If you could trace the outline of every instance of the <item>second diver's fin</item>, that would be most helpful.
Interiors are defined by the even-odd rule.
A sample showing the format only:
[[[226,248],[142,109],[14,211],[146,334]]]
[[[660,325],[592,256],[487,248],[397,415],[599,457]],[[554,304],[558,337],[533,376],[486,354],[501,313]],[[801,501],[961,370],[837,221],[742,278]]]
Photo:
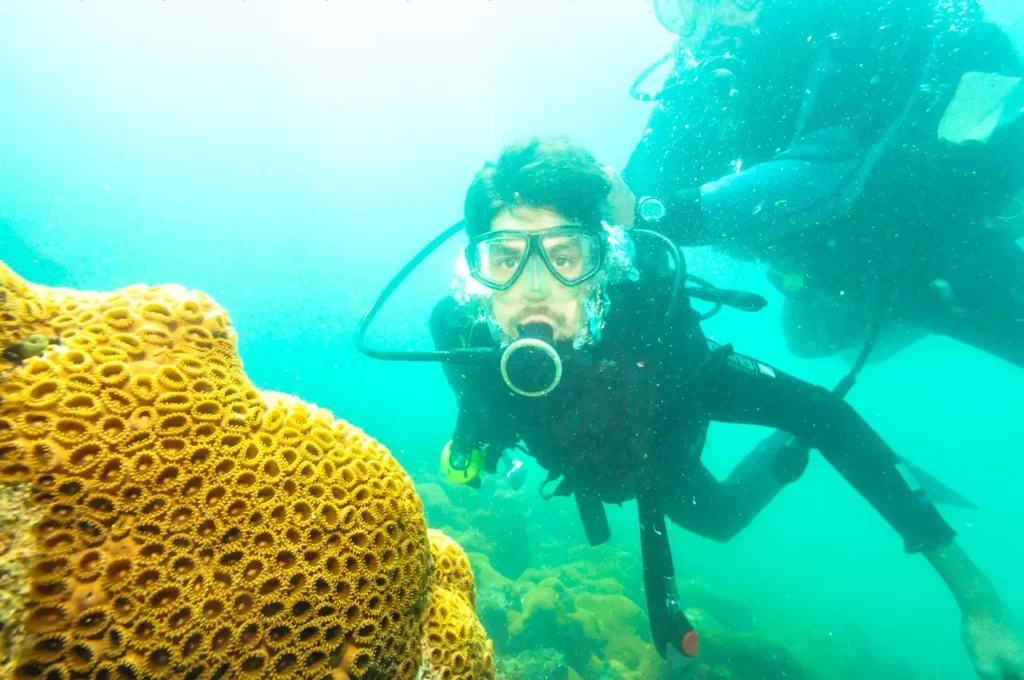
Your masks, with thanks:
[[[933,503],[979,511],[980,507],[942,482],[932,475],[902,456],[900,458],[902,464],[918,482]]]

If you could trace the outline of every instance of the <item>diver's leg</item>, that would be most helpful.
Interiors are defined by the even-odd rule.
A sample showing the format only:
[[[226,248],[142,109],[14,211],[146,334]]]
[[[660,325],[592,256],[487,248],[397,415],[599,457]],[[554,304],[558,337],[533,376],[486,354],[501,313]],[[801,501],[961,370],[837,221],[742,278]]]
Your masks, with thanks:
[[[749,357],[734,354],[712,368],[705,378],[700,400],[709,419],[714,422],[758,425],[792,433],[801,445],[818,451],[876,510],[904,539],[907,552],[913,552],[939,545],[955,534],[923,493],[909,484],[899,469],[900,458],[849,404],[826,389],[809,384]],[[765,449],[775,449],[769,443]]]
[[[855,344],[862,339],[869,320],[848,305],[841,305],[816,294],[801,294],[785,299],[781,314],[781,320],[787,348],[795,356],[805,359],[818,359],[832,356]]]
[[[874,365],[882,363],[911,346],[928,335],[929,331],[916,325],[891,322],[886,321],[881,327],[874,345],[866,360],[866,365]],[[842,359],[849,364],[855,363],[863,348],[863,342],[848,348],[841,353]]]
[[[772,472],[775,449],[762,443],[736,466],[725,481],[718,481],[701,462],[687,469],[684,482],[664,494],[663,510],[674,523],[701,536],[725,543],[748,526],[775,497],[782,487]]]
[[[854,363],[862,350],[870,327],[876,320],[867,306],[849,299],[833,300],[817,293],[803,292],[784,300],[781,319],[787,350],[801,359],[815,359],[829,357],[839,354],[846,363]],[[908,323],[887,322],[882,326],[868,359],[869,364],[880,363],[902,351],[927,335],[927,329]]]
[[[930,281],[924,304],[916,305],[917,310],[925,312],[926,320],[936,330],[1024,369],[1024,250],[1014,241],[1002,235],[985,234],[968,247],[959,247],[947,268]]]

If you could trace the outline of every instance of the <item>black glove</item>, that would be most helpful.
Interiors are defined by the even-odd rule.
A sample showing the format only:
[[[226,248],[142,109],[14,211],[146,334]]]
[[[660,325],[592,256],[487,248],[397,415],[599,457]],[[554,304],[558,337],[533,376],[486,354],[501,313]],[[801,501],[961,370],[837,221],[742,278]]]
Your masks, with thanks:
[[[797,481],[805,471],[809,463],[810,447],[801,444],[797,439],[787,432],[779,430],[760,442],[754,450],[759,454],[769,454],[773,455],[772,470],[777,480],[782,484],[787,484]]]

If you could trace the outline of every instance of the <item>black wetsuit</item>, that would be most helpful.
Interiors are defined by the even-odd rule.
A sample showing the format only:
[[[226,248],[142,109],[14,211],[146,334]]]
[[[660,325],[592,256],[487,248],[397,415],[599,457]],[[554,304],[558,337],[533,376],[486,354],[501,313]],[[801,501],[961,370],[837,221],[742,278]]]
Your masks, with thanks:
[[[860,342],[874,318],[951,336],[1024,368],[1024,252],[1014,241],[1021,234],[991,228],[991,221],[1024,185],[1024,117],[997,130],[987,142],[955,145],[938,138],[939,124],[964,73],[973,71],[1021,78],[1024,69],[1008,36],[982,19],[976,0],[852,0],[827,4],[790,0],[774,0],[765,4],[760,37],[735,51],[742,63],[729,87],[680,87],[656,105],[643,136],[622,175],[637,197],[654,196],[668,205],[666,220],[653,226],[683,245],[710,245],[739,258],[768,262],[774,283],[787,295],[782,319],[790,349],[799,356],[826,356]],[[770,166],[780,164],[780,153],[807,164],[771,174]],[[849,211],[838,210],[833,191],[853,191]],[[871,168],[858,194],[853,181],[861,167]],[[871,166],[863,165],[875,149],[881,154]],[[714,188],[697,198],[701,186]],[[785,174],[789,187],[776,182]],[[698,82],[715,81],[706,73]]]
[[[544,397],[522,397],[510,391],[493,365],[444,364],[445,374],[456,395],[460,410],[453,442],[454,448],[480,447],[487,451],[487,468],[492,472],[499,452],[522,440],[531,456],[553,477],[562,476],[557,493],[601,503],[621,503],[645,492],[656,495],[661,511],[680,526],[711,539],[726,541],[752,521],[782,487],[772,473],[772,451],[750,454],[725,481],[718,482],[700,461],[704,440],[710,421],[763,425],[790,432],[819,451],[862,494],[903,538],[909,553],[935,547],[955,535],[925,496],[911,489],[896,468],[898,457],[848,404],[821,387],[810,385],[748,357],[715,350],[702,333],[697,317],[686,298],[666,323],[664,311],[669,282],[648,272],[639,282],[610,286],[611,303],[601,341],[587,350],[563,350],[565,374],[557,389]],[[430,323],[437,349],[496,346],[483,324],[475,324],[451,297],[437,304]],[[637,449],[638,433],[646,444]]]

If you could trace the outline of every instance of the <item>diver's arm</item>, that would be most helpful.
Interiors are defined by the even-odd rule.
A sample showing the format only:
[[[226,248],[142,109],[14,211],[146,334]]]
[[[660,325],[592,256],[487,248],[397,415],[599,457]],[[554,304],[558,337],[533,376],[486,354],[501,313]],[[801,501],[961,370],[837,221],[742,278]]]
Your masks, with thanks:
[[[782,237],[791,232],[826,223],[836,214],[838,193],[860,164],[856,157],[825,158],[793,153],[787,157],[766,161],[695,188],[664,191],[661,196],[650,196],[664,204],[664,217],[657,221],[646,221],[644,215],[644,196],[639,196],[636,224],[657,230],[682,246],[720,245],[739,240]]]
[[[484,397],[488,387],[487,376],[479,365],[465,363],[443,362],[442,366],[444,375],[455,396],[459,411],[451,442],[452,452],[463,453],[478,450],[482,453],[484,461],[483,469],[489,472],[495,472],[498,458],[496,454],[513,445],[517,439],[505,416],[488,408],[491,401]],[[449,297],[440,301],[433,310],[430,319],[430,329],[436,350],[443,351],[462,346],[462,338],[468,330],[460,326],[458,305],[454,298]]]
[[[690,143],[694,133],[690,119],[706,117],[707,100],[700,97],[692,99],[671,97],[658,102],[653,108],[642,135],[621,174],[630,191],[635,226],[657,230],[682,246],[724,245],[732,241],[784,235],[788,232],[824,224],[834,209],[837,192],[859,164],[862,152],[854,141],[854,131],[842,128],[811,129],[775,158],[742,159],[743,150],[736,150],[735,170],[710,181],[705,159],[696,156],[703,147]]]
[[[851,128],[814,128],[793,142],[782,154],[699,186],[665,192],[666,215],[660,226],[663,233],[684,245],[712,245],[782,237],[792,232],[828,225],[834,218],[843,216],[842,193],[849,188],[851,200],[859,190],[854,183],[870,148],[880,143],[890,129],[886,128],[857,142],[866,132],[854,122]],[[1008,201],[1024,186],[1024,116],[998,129],[986,143],[961,151],[942,147],[927,155],[936,159],[936,166],[927,173],[912,165],[903,172],[954,196],[982,196],[996,208]],[[956,66],[966,74],[996,74],[1005,78],[1024,78],[1024,66],[1008,35],[994,23],[982,22],[964,35],[956,50]],[[925,223],[940,223],[945,220],[969,221],[972,202],[966,202],[964,215],[950,215],[948,202],[922,200],[914,207]],[[1020,94],[1007,107],[1011,112],[1019,109]],[[900,143],[902,131],[897,131],[897,139],[890,143]],[[930,196],[930,191],[921,190],[920,197]],[[938,127],[938,117],[930,121]]]
[[[429,326],[434,345],[437,351],[448,351],[461,346],[460,337],[463,331],[456,319],[458,311],[458,303],[453,297],[446,297],[437,303],[433,309],[430,317]],[[461,407],[466,398],[472,383],[472,375],[474,367],[469,364],[450,362],[442,362],[442,370],[447,381],[454,393],[457,401]]]
[[[782,154],[705,184],[696,189],[668,192],[664,232],[671,237],[687,233],[708,244],[782,237],[790,233],[826,225],[842,215],[844,190],[851,201],[859,190],[856,179],[871,148],[881,143],[889,132],[888,126],[870,136],[855,122],[850,127],[816,128],[799,137]],[[1024,116],[998,129],[986,143],[963,151],[942,147],[926,154],[936,162],[928,173],[913,165],[902,172],[954,196],[979,195],[997,206],[1010,199],[1024,184]],[[995,74],[1005,78],[1024,78],[1024,66],[1006,33],[992,23],[984,22],[964,34],[963,43],[957,45],[956,65],[965,72]],[[947,202],[923,200],[913,207],[928,224],[951,219]],[[907,143],[902,129],[895,130],[896,138],[888,144]],[[1021,94],[1007,105],[1010,112],[1020,108]],[[969,213],[952,219],[969,220]],[[920,197],[930,196],[930,192],[922,189]],[[937,128],[932,139],[940,137]]]

